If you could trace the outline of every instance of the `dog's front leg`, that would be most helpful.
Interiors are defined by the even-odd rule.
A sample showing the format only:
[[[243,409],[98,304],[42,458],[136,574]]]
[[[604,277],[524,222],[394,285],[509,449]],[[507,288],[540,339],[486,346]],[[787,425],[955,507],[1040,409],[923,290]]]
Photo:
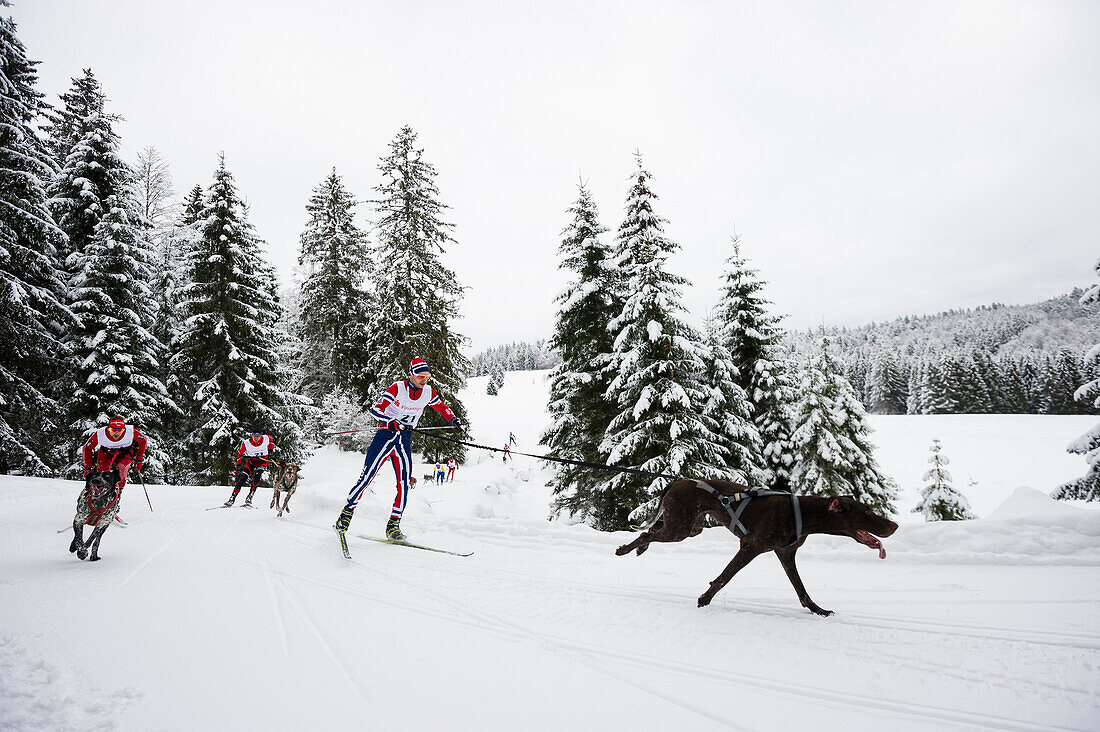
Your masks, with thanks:
[[[824,609],[814,603],[806,590],[798,572],[795,561],[795,556],[798,546],[776,549],[775,551],[786,573],[796,592],[801,604],[815,614],[826,616],[833,615],[833,611]]]
[[[738,572],[761,552],[755,547],[742,545],[742,547],[720,575],[710,583],[709,589],[698,598],[698,607],[704,607],[709,605],[715,594],[725,586],[732,578]]]
[[[83,521],[79,517],[74,518],[73,527],[74,537],[69,548],[70,553],[74,553],[84,546],[83,537]]]
[[[103,534],[106,530],[110,522],[113,521],[113,517],[106,518],[106,523],[101,519],[100,525],[96,527],[89,538],[88,543],[90,551],[89,561],[97,561],[101,558],[98,555],[98,549]]]
[[[269,508],[278,508],[279,504],[280,492],[278,488],[273,488],[273,496]]]

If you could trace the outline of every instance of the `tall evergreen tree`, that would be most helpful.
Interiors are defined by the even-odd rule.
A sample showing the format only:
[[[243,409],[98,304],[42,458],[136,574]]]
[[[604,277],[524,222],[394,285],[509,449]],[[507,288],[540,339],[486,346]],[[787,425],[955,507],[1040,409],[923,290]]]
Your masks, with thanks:
[[[369,293],[363,286],[364,281],[374,281],[370,274],[370,249],[366,236],[354,222],[355,201],[334,168],[329,176],[316,187],[307,205],[308,222],[300,238],[299,264],[304,267],[305,274],[298,299],[297,335],[301,340],[304,355],[302,392],[317,404],[336,387],[350,387],[357,364],[363,363],[361,335]]]
[[[65,289],[57,257],[67,238],[48,211],[46,185],[54,172],[52,160],[35,128],[43,110],[42,95],[34,89],[37,82],[36,62],[29,60],[11,17],[0,17],[0,341],[5,345],[0,351],[0,473],[49,474],[58,460],[50,454],[50,443],[43,438],[59,425],[60,409],[48,386],[60,373],[64,349],[56,335],[56,329],[70,327],[76,321],[65,304]]]
[[[1079,499],[1089,501],[1100,501],[1100,423],[1075,440],[1067,448],[1068,452],[1084,456],[1087,467],[1085,475],[1058,487],[1051,495],[1058,499]],[[1073,395],[1076,401],[1100,409],[1100,345],[1096,344],[1087,352],[1084,361],[1092,370],[1093,377],[1078,388]],[[1096,282],[1080,298],[1081,304],[1086,304],[1100,302],[1100,282]],[[1100,259],[1093,265],[1096,276],[1100,280]]]
[[[964,520],[976,518],[966,498],[952,486],[952,477],[945,467],[950,461],[941,453],[942,445],[938,439],[933,439],[930,449],[933,455],[927,461],[931,466],[922,478],[926,485],[921,492],[921,500],[912,512],[922,514],[926,522]]]
[[[868,395],[871,413],[893,415],[904,414],[906,410],[906,393],[907,379],[890,353],[884,349],[876,352],[873,361],[869,378]]]
[[[794,368],[782,353],[783,330],[778,326],[780,318],[767,313],[770,302],[762,296],[763,283],[741,254],[739,237],[733,236],[733,253],[726,263],[721,299],[715,313],[719,342],[731,355],[735,378],[753,406],[752,420],[761,441],[765,485],[773,489],[788,490],[792,463],[791,435],[793,431],[792,408],[797,398],[794,383]]]
[[[435,168],[423,158],[423,150],[417,147],[417,134],[405,125],[390,144],[390,153],[381,160],[382,183],[374,189],[379,197],[373,202],[377,212],[375,257],[378,268],[374,285],[379,305],[367,317],[367,366],[360,372],[359,387],[363,399],[373,401],[389,383],[406,375],[412,357],[424,357],[431,369],[433,387],[458,416],[466,419],[465,409],[458,397],[471,366],[461,350],[468,339],[453,330],[453,322],[458,316],[462,289],[454,273],[440,259],[453,238],[450,232],[454,226],[441,218],[447,207],[439,201]],[[428,409],[422,422],[428,426],[443,424],[442,418]],[[438,447],[439,443],[426,444],[419,435],[414,437],[414,450]],[[459,462],[465,459],[465,447],[454,446],[447,449]]]
[[[274,292],[274,271],[262,260],[261,242],[255,235],[223,156],[206,195],[198,228],[201,236],[187,256],[188,282],[180,291],[185,319],[174,358],[183,379],[195,386],[186,410],[194,421],[184,445],[193,481],[199,484],[227,484],[234,467],[235,452],[244,434],[255,429],[272,434],[284,459],[295,459],[300,451],[298,426],[286,417],[288,397],[280,388],[277,334],[274,330],[282,308]]]
[[[659,473],[692,475],[701,478],[721,478],[727,476],[713,435],[718,425],[701,411],[707,397],[699,385],[704,365],[698,335],[681,319],[680,288],[688,281],[664,271],[668,256],[679,248],[663,233],[665,220],[655,213],[651,177],[638,154],[636,170],[626,204],[626,215],[618,232],[615,262],[625,279],[627,296],[622,312],[611,323],[614,339],[606,396],[619,410],[610,424],[600,448],[607,464]],[[654,498],[664,486],[664,479],[621,473],[603,480],[587,513],[598,530],[619,530],[627,528],[629,515],[633,508]]]
[[[68,239],[59,256],[66,271],[71,277],[75,265],[68,260],[71,253],[82,251],[94,235],[95,229],[104,212],[102,202],[111,196],[121,195],[120,185],[128,184],[130,178],[120,175],[120,166],[114,165],[102,169],[95,166],[100,157],[117,158],[118,138],[112,129],[119,116],[105,113],[106,97],[91,69],[85,69],[82,77],[72,79],[72,87],[60,97],[61,107],[50,115],[50,124],[45,126],[49,147],[60,170],[49,186],[51,212]]]
[[[154,255],[146,235],[148,228],[135,198],[134,170],[118,155],[119,139],[112,126],[118,118],[105,112],[103,93],[89,70],[65,99],[64,125],[54,126],[54,132],[74,135],[75,141],[55,139],[58,149],[68,146],[68,154],[51,188],[51,206],[70,243],[65,267],[68,277],[70,306],[80,323],[64,336],[73,354],[73,367],[65,380],[68,433],[64,438],[70,445],[78,444],[111,417],[120,416],[136,424],[151,437],[147,463],[156,474],[163,466],[159,429],[162,414],[174,408],[158,373],[166,349],[150,331],[156,317],[150,285]],[[79,472],[79,461],[69,465],[70,472]]]
[[[604,398],[606,385],[603,373],[613,341],[606,325],[622,310],[623,298],[614,288],[614,279],[609,269],[610,250],[599,238],[608,230],[599,223],[598,209],[586,185],[580,182],[576,200],[568,210],[573,219],[563,231],[559,252],[562,258],[558,267],[572,272],[575,278],[556,299],[559,306],[555,328],[550,344],[562,361],[550,374],[548,411],[552,422],[539,442],[548,447],[549,456],[587,462],[599,460],[599,445],[614,415],[613,405]],[[584,515],[602,478],[589,469],[563,464],[550,481],[555,497],[554,510]]]
[[[795,466],[790,477],[794,492],[810,495],[851,495],[873,509],[886,514],[895,512],[893,502],[898,494],[893,480],[881,473],[868,438],[871,431],[862,405],[847,382],[839,372],[839,367],[829,352],[829,340],[823,337],[818,351],[806,368],[801,386],[801,399],[796,410],[796,429],[792,437],[795,455]]]
[[[752,421],[752,406],[737,379],[738,372],[732,356],[723,343],[713,319],[706,323],[703,356],[703,371],[701,387],[707,397],[701,408],[704,415],[713,419],[717,426],[714,432],[714,442],[723,459],[727,479],[751,486],[766,485],[763,449],[758,431]]]

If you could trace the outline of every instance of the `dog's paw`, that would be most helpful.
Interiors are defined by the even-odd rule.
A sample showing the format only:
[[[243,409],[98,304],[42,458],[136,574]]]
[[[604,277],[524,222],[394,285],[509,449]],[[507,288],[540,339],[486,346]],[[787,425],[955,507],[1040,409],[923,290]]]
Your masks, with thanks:
[[[705,593],[699,597],[697,601],[697,607],[701,608],[709,605],[712,599],[712,597],[709,593]]]
[[[97,555],[94,555],[90,557],[88,561],[98,561],[102,558]]]

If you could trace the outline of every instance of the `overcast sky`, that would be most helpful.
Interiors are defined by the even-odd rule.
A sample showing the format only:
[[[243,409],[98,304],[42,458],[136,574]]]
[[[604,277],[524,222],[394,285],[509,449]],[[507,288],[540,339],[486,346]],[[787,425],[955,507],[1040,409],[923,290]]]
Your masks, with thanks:
[[[177,192],[210,182],[221,150],[251,208],[252,222],[289,283],[310,192],[335,166],[357,198],[368,199],[379,180],[377,162],[402,124],[417,131],[456,230],[446,261],[467,289],[458,330],[471,338],[471,352],[504,342],[548,337],[565,274],[557,270],[557,249],[580,178],[588,181],[606,228],[618,229],[637,148],[651,172],[668,233],[682,248],[668,268],[692,281],[683,298],[695,324],[718,299],[719,278],[735,229],[788,328],[846,325],[983,304],[1035,302],[1090,283],[1100,245],[1100,2],[841,1],[761,2],[368,2],[244,0],[18,0],[10,10],[31,58],[41,60],[39,88],[52,103],[86,67],[92,68],[119,115],[124,156],[154,144],[170,164]]]

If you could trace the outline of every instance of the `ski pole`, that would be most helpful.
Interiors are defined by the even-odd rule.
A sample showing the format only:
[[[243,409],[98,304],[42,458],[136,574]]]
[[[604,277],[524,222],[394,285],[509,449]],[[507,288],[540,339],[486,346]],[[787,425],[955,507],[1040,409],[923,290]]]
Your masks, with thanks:
[[[135,474],[142,485],[146,496],[149,507],[152,513],[153,511],[146,487],[140,471],[135,471]]]

